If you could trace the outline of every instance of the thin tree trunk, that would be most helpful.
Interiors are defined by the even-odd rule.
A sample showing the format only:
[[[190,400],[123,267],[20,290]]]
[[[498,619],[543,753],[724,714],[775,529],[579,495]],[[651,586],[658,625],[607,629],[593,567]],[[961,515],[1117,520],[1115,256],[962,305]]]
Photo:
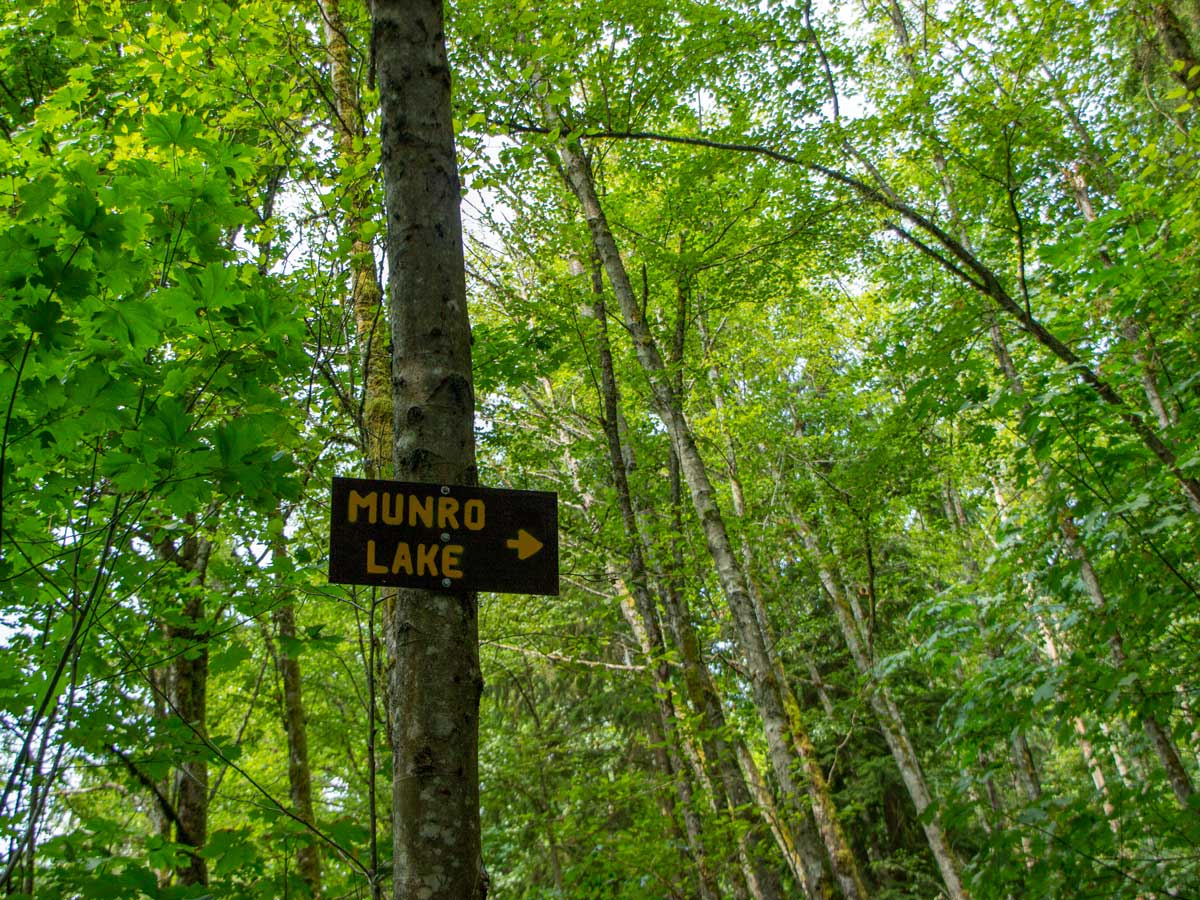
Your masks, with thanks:
[[[165,806],[169,806],[169,798],[172,792],[170,772],[154,780],[152,792],[160,801],[150,803],[149,815],[154,835],[164,841],[169,841],[171,837],[173,807],[170,808],[170,816]],[[171,669],[169,664],[149,670],[148,677],[151,687],[153,714],[154,722],[161,723],[169,717],[170,713],[167,701],[170,697]],[[160,887],[166,887],[169,882],[170,872],[164,868],[156,871]]]
[[[1092,780],[1101,799],[1102,808],[1115,836],[1120,834],[1120,822],[1107,785],[1107,779],[1089,738],[1087,726],[1082,717],[1078,715],[1072,715],[1072,723],[1077,736],[1080,751]],[[1061,652],[1053,629],[1044,616],[1039,614],[1035,617],[1042,633],[1047,658],[1056,666],[1061,664]]]
[[[1014,730],[1010,740],[1011,751],[1018,782],[1027,801],[1035,802],[1041,798],[1042,792],[1041,784],[1029,745],[1024,733],[1019,730]]]
[[[658,721],[647,725],[648,741],[657,768],[674,791],[658,791],[662,815],[672,832],[669,836],[674,843],[684,838],[696,872],[701,900],[717,900],[719,889],[710,866],[703,838],[703,828],[696,808],[692,780],[679,758],[678,747],[688,738],[679,732],[665,645],[653,599],[650,594],[642,547],[624,468],[622,461],[612,469],[626,534],[627,572],[623,575],[611,564],[607,575],[613,582],[625,588],[627,595],[620,600],[620,609],[654,677],[654,690]],[[565,461],[585,514],[596,529],[600,526],[595,517],[595,498],[583,483],[578,460],[567,448]],[[603,424],[611,455],[615,430],[616,399],[608,391],[615,391],[610,357],[606,365],[602,362],[605,420]],[[680,836],[676,812],[681,809],[686,833]],[[546,378],[542,386],[552,401],[552,387]],[[572,436],[562,431],[563,446],[569,448]],[[615,453],[621,460],[619,441]],[[603,359],[605,348],[602,344],[600,353]]]
[[[1135,317],[1129,315],[1120,324],[1121,337],[1133,350],[1134,359],[1138,363],[1143,390],[1160,429],[1164,430],[1174,424],[1174,417],[1165,404],[1158,386],[1152,337],[1147,334],[1144,339],[1142,328]],[[1087,183],[1082,174],[1076,171],[1064,170],[1064,176],[1078,207],[1086,222],[1092,223],[1097,220],[1097,215],[1089,196]],[[1100,251],[1099,256],[1102,266],[1110,269],[1114,264],[1106,251]]]
[[[551,874],[557,897],[565,897],[566,893],[557,834],[557,830],[554,825],[549,796],[549,792],[544,768],[539,768],[539,782],[541,807],[540,811],[545,818],[544,834],[547,844],[551,865]]]
[[[1086,724],[1080,716],[1072,716],[1073,726],[1076,732],[1080,750],[1097,791],[1102,798],[1102,807],[1111,829],[1115,835],[1119,835],[1120,829],[1119,818],[1112,802],[1105,775],[1101,766],[1095,755],[1094,749],[1088,736]]]
[[[1143,727],[1166,774],[1170,785],[1180,806],[1186,810],[1195,790],[1172,737],[1153,713],[1144,713],[1142,717]],[[1068,550],[1080,564],[1081,578],[1095,609],[1103,614],[1108,605],[1104,592],[1090,560],[1078,538],[1077,530],[1070,515],[1063,515],[1062,529]],[[1123,637],[1119,630],[1115,630],[1110,640],[1110,653],[1114,669],[1128,670]],[[1135,680],[1134,687],[1140,697],[1143,693],[1140,686]]]
[[[358,406],[349,412],[358,425],[358,442],[363,462],[363,475],[368,478],[385,478],[391,473],[393,404],[391,390],[391,359],[387,348],[389,333],[383,305],[383,290],[376,267],[373,243],[362,238],[362,229],[372,216],[371,187],[361,179],[350,185],[348,208],[344,226],[352,241],[350,258],[351,300],[355,323],[355,345],[362,382]],[[340,165],[345,172],[358,170],[366,157],[365,144],[368,139],[358,93],[353,64],[339,0],[318,0],[322,16],[333,94],[331,125],[335,135]],[[376,660],[379,656],[375,628],[379,597],[374,595],[370,603],[366,657],[369,707],[367,749],[370,809],[370,862],[372,899],[379,900],[381,887],[378,875],[378,855],[376,787],[377,764],[376,753]],[[395,592],[385,588],[381,593],[386,608],[390,609]]]
[[[1128,789],[1134,789],[1139,780],[1131,769],[1129,762],[1113,734],[1113,729],[1106,723],[1100,720],[1097,724],[1100,731],[1106,741],[1119,777],[1123,785]],[[1131,734],[1122,721],[1117,728],[1126,745],[1130,743]],[[1140,780],[1145,781],[1144,777]]]
[[[1168,427],[1170,421],[1157,386],[1151,361],[1140,346],[1141,340],[1137,322],[1127,321],[1123,326],[1123,335],[1134,347],[1135,357],[1141,368],[1143,388],[1160,427]],[[1175,465],[1174,456],[1136,413],[1126,407],[1125,419],[1139,432],[1144,441],[1181,481],[1193,509],[1200,511],[1200,495],[1195,481],[1182,476]],[[1084,579],[1094,603],[1103,608],[1103,596],[1087,555],[1076,539],[1069,513],[1063,512],[1063,533],[1069,549],[1082,564]],[[910,77],[917,83],[918,73],[914,53],[902,10],[896,0],[889,0],[889,13]],[[992,342],[998,362],[1011,389],[1019,396],[1024,394],[1024,388],[994,317],[990,323]],[[946,175],[946,162],[939,149],[935,151],[935,165],[941,178],[943,194],[950,207],[952,220],[960,234],[960,243],[965,253],[972,254],[972,250]],[[1171,40],[1179,33],[1178,22],[1164,2],[1155,6],[1155,20],[1170,56],[1178,52],[1179,42]],[[1191,794],[1191,784],[1178,762],[1178,755],[1171,751],[1164,760],[1172,786],[1182,803]],[[1090,222],[1097,219],[1082,178],[1068,174],[1068,182],[1084,217]],[[1022,765],[1017,765],[1027,798],[1034,799],[1041,788]],[[1049,334],[1033,330],[1034,336],[1064,360],[1064,347],[1048,340]],[[1166,738],[1157,722],[1146,721],[1147,732],[1157,747],[1165,745],[1155,741],[1156,736]],[[1120,405],[1112,389],[1102,390],[1098,379],[1084,379],[1090,381],[1108,402]],[[1014,759],[1021,760],[1026,756],[1014,744]],[[1020,317],[1025,328],[1034,323],[1027,314]],[[1118,636],[1115,656],[1123,659]],[[1007,304],[993,292],[993,297],[1005,308],[1012,304]],[[1094,758],[1089,744],[1084,756]],[[1084,732],[1080,731],[1081,742],[1087,743]],[[1111,266],[1111,261],[1104,257],[1101,262]],[[1077,732],[1082,726],[1082,720],[1077,720]],[[1044,471],[1041,479],[1049,481]],[[1180,773],[1184,781],[1177,781]]]
[[[208,667],[208,647],[203,591],[212,544],[205,538],[192,535],[185,539],[178,550],[168,543],[161,546],[159,553],[192,574],[190,586],[196,589],[185,598],[180,622],[168,626],[168,637],[180,652],[171,663],[168,694],[172,713],[188,724],[198,743],[207,739],[206,715]],[[186,858],[176,869],[176,879],[180,885],[206,885],[208,881],[206,861],[199,853],[207,839],[208,797],[208,768],[205,754],[196,752],[178,766],[174,781],[173,796],[176,815],[176,842],[188,848]],[[189,517],[189,525],[195,526],[194,517]]]
[[[1195,791],[1181,761],[1173,740],[1152,713],[1143,717],[1144,727],[1163,766],[1175,796],[1184,809],[1188,809],[1188,800]],[[1090,558],[1079,538],[1073,517],[1067,509],[1060,511],[1060,529],[1067,552],[1079,562],[1081,577],[1093,606],[1102,611],[1108,607],[1105,595]],[[1025,387],[1015,367],[998,327],[992,323],[992,343],[995,354],[1010,390],[1017,396],[1025,396]],[[1127,668],[1122,636],[1118,630],[1110,641],[1112,663],[1118,669]],[[1040,472],[1040,481],[1047,486],[1051,485],[1051,476],[1044,465]],[[1082,734],[1087,730],[1080,725],[1075,729]],[[1029,415],[1027,404],[1021,415]],[[1084,754],[1095,758],[1090,749]]]
[[[739,769],[737,777],[749,793],[744,802],[748,805],[752,797],[791,870],[796,881],[810,900],[829,900],[837,895],[837,888],[823,859],[821,842],[810,811],[804,808],[780,809],[756,762],[743,741],[738,740],[734,748]]]
[[[734,515],[745,524],[747,518],[745,494],[741,479],[737,451],[728,422],[724,397],[719,385],[719,374],[714,365],[710,365],[707,372],[713,406],[725,444],[726,473],[729,484]],[[754,576],[756,566],[750,539],[744,536],[740,549],[747,590],[760,628],[766,642],[773,652],[777,644],[768,616],[765,600]],[[802,647],[800,653],[809,672],[813,675],[822,708],[831,716],[834,708],[812,658]],[[824,876],[816,860],[809,858],[802,867],[803,877],[802,882],[810,892],[818,893],[822,891],[821,882]],[[712,345],[703,321],[700,317],[701,338],[704,343],[706,353],[711,353]],[[801,832],[789,846],[803,846],[809,842]],[[781,683],[787,683],[781,661],[776,660]],[[807,819],[802,810],[798,818],[802,830],[806,830]]]
[[[861,613],[849,599],[831,570],[821,561],[823,554],[812,529],[803,520],[798,520],[804,543],[817,566],[820,580],[830,599],[846,645],[860,673],[867,680],[868,700],[917,812],[948,895],[954,900],[964,900],[970,896],[963,885],[960,874],[961,864],[949,843],[917,756],[899,710],[886,686],[878,680],[866,646]]]
[[[1185,720],[1191,729],[1191,750],[1196,762],[1200,762],[1200,721],[1194,712],[1191,702],[1188,687],[1183,684],[1176,684],[1176,691],[1180,699],[1180,707]]]
[[[728,480],[734,516],[745,524],[748,517],[744,490],[740,472],[739,457],[730,426],[724,397],[719,385],[719,374],[714,364],[710,364],[707,371],[712,403],[725,446],[726,474]],[[768,615],[765,601],[759,584],[755,577],[757,569],[751,539],[744,535],[740,548],[747,588],[765,638],[772,649],[777,643]],[[815,663],[806,649],[799,648],[807,670],[813,676],[819,699],[826,713],[832,715],[833,705],[825,690],[825,686],[817,671]],[[711,354],[713,348],[702,317],[700,321],[701,336],[705,346],[705,352]]]
[[[387,217],[388,305],[392,340],[393,462],[396,479],[444,486],[477,484],[473,424],[473,393],[458,182],[441,0],[373,0],[372,41],[381,108],[381,157]],[[478,707],[482,684],[478,651],[478,612],[475,594],[405,589],[398,591],[385,627],[391,659],[389,704],[393,726],[393,889],[396,900],[437,897],[473,900],[487,896],[487,878],[481,860],[478,769]]]
[[[288,743],[288,770],[291,804],[296,815],[310,825],[315,825],[312,791],[312,779],[308,753],[307,720],[303,705],[300,661],[289,651],[296,641],[294,606],[290,601],[280,605],[273,614],[279,637],[278,663],[283,684],[283,717]],[[321,862],[318,845],[310,841],[297,851],[297,862],[300,873],[313,899],[321,896]],[[287,559],[281,548],[276,550],[276,561]]]
[[[1169,3],[1165,2],[1157,2],[1152,5],[1151,16],[1157,34],[1168,61],[1171,74],[1183,87],[1192,92],[1200,90],[1200,61],[1181,22]]]
[[[834,876],[848,900],[855,900],[867,894],[852,851],[846,839],[825,777],[803,723],[800,707],[786,682],[780,683],[777,667],[761,629],[704,464],[691,431],[673,395],[664,361],[645,323],[616,244],[597,197],[591,167],[576,143],[561,141],[559,149],[569,183],[582,208],[596,250],[612,286],[640,363],[650,382],[655,410],[665,424],[677,453],[722,589],[733,616],[740,647],[749,667],[755,703],[762,716],[775,767],[785,792],[795,796],[798,789],[792,776],[792,761],[797,758],[802,766],[817,825],[828,852]],[[558,127],[562,122],[548,103],[543,110],[551,127]]]
[[[696,808],[692,782],[687,770],[681,763],[676,748],[684,737],[679,733],[661,634],[656,619],[648,619],[637,598],[638,589],[630,584],[632,596],[621,604],[622,612],[635,635],[648,664],[655,672],[655,691],[662,733],[655,742],[659,746],[664,757],[659,766],[667,777],[674,783],[685,825],[687,844],[695,866],[700,897],[704,900],[716,900],[721,894],[708,860],[708,855],[704,844],[702,824]]]
[[[370,187],[360,182],[350,186],[348,211],[344,227],[352,239],[350,259],[351,294],[362,383],[361,407],[351,411],[359,426],[365,478],[386,478],[391,462],[392,427],[392,400],[390,386],[390,361],[387,350],[387,328],[383,313],[383,294],[376,268],[372,245],[360,236],[370,212]],[[350,50],[340,9],[340,0],[318,0],[324,22],[324,32],[333,90],[332,126],[337,137],[338,154],[343,171],[354,171],[367,156],[362,144],[367,138],[357,92]]]
[[[628,479],[626,456],[619,431],[620,403],[607,327],[607,313],[600,270],[593,270],[593,305],[597,326],[604,427],[610,463],[626,536],[632,590],[648,634],[651,664],[658,666],[658,690],[665,693],[670,687],[664,659],[665,643],[658,621],[656,606],[650,592],[643,548],[644,543],[638,523]],[[757,823],[751,820],[746,843],[742,851],[746,868],[747,885],[756,900],[771,900],[784,896],[777,872],[762,857]],[[722,778],[710,780],[714,787],[720,786],[723,795],[727,795],[731,786]],[[703,690],[691,694],[693,701],[697,699],[707,705]],[[741,802],[733,804],[729,812],[740,818]],[[727,750],[714,747],[715,759],[729,755]],[[704,716],[704,706],[696,706]],[[732,759],[725,759],[725,764],[732,764]],[[720,726],[724,725],[722,714]]]
[[[1017,783],[1026,802],[1033,803],[1040,799],[1042,791],[1040,777],[1024,731],[1018,728],[1013,730],[1009,740],[1009,755]],[[945,486],[945,513],[948,520],[960,533],[966,549],[963,566],[969,584],[979,580],[980,570],[970,532],[968,520],[959,495],[953,484],[947,482]],[[989,775],[986,779],[986,787],[990,806],[994,813],[1002,813],[1002,805],[993,780]],[[1026,867],[1032,867],[1036,861],[1032,856],[1031,843],[1027,837],[1022,837],[1022,845],[1026,855]],[[993,660],[999,659],[1000,653],[989,639],[986,643],[986,654]],[[980,619],[980,631],[984,631],[984,624]],[[982,748],[980,754],[981,763],[984,758]]]
[[[719,690],[703,657],[679,576],[684,566],[682,543],[683,534],[681,472],[676,454],[672,450],[669,460],[670,483],[672,497],[674,572],[665,582],[662,598],[663,606],[680,655],[686,688],[693,707],[699,711],[706,736],[705,745],[706,759],[716,764],[717,773],[713,781],[723,786],[728,807],[747,827],[743,857],[762,858],[766,851],[761,832],[762,823],[766,824],[790,870],[808,898],[822,900],[835,894],[836,888],[824,863],[825,853],[806,804],[792,805],[789,816],[783,816],[761,777],[741,739],[730,732]]]

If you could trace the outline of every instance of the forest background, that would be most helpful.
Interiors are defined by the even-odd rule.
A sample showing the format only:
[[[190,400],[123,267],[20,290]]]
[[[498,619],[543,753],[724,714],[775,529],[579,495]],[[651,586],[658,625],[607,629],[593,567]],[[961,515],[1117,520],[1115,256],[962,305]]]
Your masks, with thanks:
[[[495,898],[1200,897],[1200,565],[1200,317],[1199,4],[1194,0],[795,3],[665,0],[602,4],[479,0],[446,10],[465,208],[481,484],[559,492],[563,595],[480,597],[482,865]],[[378,117],[367,9],[354,3],[9,0],[0,16],[0,407],[0,763],[0,891],[9,898],[378,897],[391,893],[388,712],[385,596],[326,583],[330,477],[388,474],[393,430],[382,287]]]

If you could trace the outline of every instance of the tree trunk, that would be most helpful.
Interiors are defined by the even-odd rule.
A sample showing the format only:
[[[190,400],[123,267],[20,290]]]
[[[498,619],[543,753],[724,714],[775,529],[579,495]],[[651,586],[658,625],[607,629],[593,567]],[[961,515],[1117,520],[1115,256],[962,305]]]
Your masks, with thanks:
[[[616,244],[596,194],[591,167],[576,143],[563,141],[558,145],[568,180],[582,208],[596,250],[612,286],[640,362],[651,386],[654,407],[671,437],[726,600],[733,615],[740,648],[748,664],[755,703],[762,717],[776,772],[786,793],[796,795],[797,789],[792,773],[792,762],[798,759],[803,769],[815,819],[827,851],[835,878],[848,900],[856,900],[866,894],[853,852],[845,838],[825,776],[802,721],[800,708],[786,681],[780,680],[777,664],[765,639],[694,437],[676,401],[662,356],[645,323]],[[543,110],[552,129],[562,124],[555,111],[547,103]]]
[[[168,634],[177,651],[187,647],[171,663],[169,697],[172,713],[186,723],[193,732],[198,744],[207,739],[206,714],[208,666],[208,648],[202,587],[205,581],[212,545],[205,537],[189,536],[177,551],[168,544],[167,555],[178,565],[193,574],[190,585],[194,590],[184,601],[182,623],[168,626]],[[206,885],[208,881],[206,862],[199,854],[207,839],[208,791],[208,771],[205,753],[194,752],[177,768],[173,792],[176,815],[176,842],[188,848],[186,860],[176,869],[176,879],[180,885]],[[188,523],[195,527],[193,518]]]
[[[864,640],[862,616],[848,598],[831,570],[821,562],[822,551],[810,527],[801,520],[799,524],[804,543],[817,566],[820,580],[830,599],[847,647],[860,673],[867,682],[868,700],[918,814],[930,848],[942,877],[948,895],[954,900],[965,900],[969,895],[962,883],[959,872],[961,865],[947,840],[936,805],[931,816],[927,812],[934,802],[924,777],[923,771],[901,715],[886,685],[878,680]]]
[[[704,844],[702,824],[698,813],[690,774],[680,761],[677,748],[684,738],[679,732],[661,633],[656,618],[648,619],[643,605],[648,594],[643,583],[640,589],[630,584],[631,596],[621,604],[623,614],[638,641],[644,657],[655,674],[655,689],[661,732],[655,743],[662,748],[663,757],[658,766],[673,783],[678,797],[677,809],[682,811],[689,852],[696,870],[700,900],[718,900],[720,891],[708,860],[708,855]],[[643,599],[638,599],[639,590],[645,593]]]
[[[1143,716],[1145,730],[1167,774],[1168,780],[1180,805],[1186,810],[1194,789],[1172,738],[1152,713]],[[1093,606],[1100,612],[1108,607],[1105,595],[1089,555],[1079,538],[1074,519],[1068,509],[1064,508],[1059,514],[1061,535],[1067,551],[1079,563],[1081,578]],[[992,323],[992,343],[996,357],[1009,388],[1017,396],[1025,396],[1025,386],[1016,369],[999,328]],[[1123,640],[1118,630],[1110,640],[1111,656],[1114,667],[1121,669],[1127,668]],[[1041,482],[1046,487],[1051,486],[1052,480],[1047,467],[1043,465],[1039,474]],[[1076,727],[1082,741],[1086,741],[1086,728],[1080,720]],[[1091,768],[1094,757],[1089,744],[1085,753]],[[1022,411],[1022,417],[1029,415],[1029,405],[1025,404]]]
[[[725,444],[726,472],[729,484],[734,515],[744,523],[747,518],[745,495],[740,475],[737,449],[728,423],[724,398],[719,386],[719,374],[714,365],[710,365],[707,372],[713,406]],[[744,536],[740,549],[747,590],[763,635],[769,647],[775,648],[776,640],[769,621],[765,601],[754,575],[756,568],[751,541]],[[824,879],[822,868],[804,848],[811,844],[807,816],[801,810],[798,816],[799,826],[792,845],[801,848],[801,857],[806,858],[801,870],[803,874],[802,882],[812,894],[819,896],[828,889],[820,884]],[[814,679],[822,707],[830,716],[834,710],[819,674]],[[700,318],[701,337],[707,354],[713,350],[703,319]],[[816,667],[810,655],[802,648],[804,662],[810,673],[816,673]],[[780,682],[787,683],[782,664],[778,662]]]
[[[1200,90],[1200,62],[1177,15],[1167,2],[1153,3],[1151,15],[1155,29],[1167,58],[1172,76],[1186,89],[1193,92]]]
[[[312,792],[312,780],[308,754],[307,721],[303,705],[300,663],[289,650],[296,640],[294,606],[290,601],[280,605],[273,614],[279,637],[278,664],[283,684],[283,717],[288,743],[288,769],[291,805],[296,815],[310,825],[315,825]],[[297,861],[300,874],[313,898],[321,897],[321,864],[318,844],[310,840],[297,851]],[[286,559],[286,555],[280,549],[276,554],[276,559]]]
[[[477,484],[473,426],[474,407],[460,212],[459,179],[455,157],[441,0],[375,0],[372,6],[372,35],[382,119],[381,156],[387,217],[388,303],[392,337],[393,471],[398,480],[447,485]],[[404,589],[397,592],[386,627],[391,663],[389,703],[393,725],[393,810],[394,898],[448,898],[473,900],[487,896],[487,881],[480,854],[478,763],[478,705],[483,682],[479,666],[477,597],[473,594]]]
[[[349,186],[348,208],[344,225],[352,240],[350,261],[351,301],[355,322],[355,342],[362,382],[359,401],[349,412],[358,426],[358,440],[365,478],[385,478],[391,473],[393,404],[391,388],[391,360],[388,350],[388,329],[383,306],[383,292],[376,267],[373,243],[362,237],[362,227],[371,218],[371,188],[359,179]],[[367,156],[363,145],[368,140],[345,25],[341,15],[340,0],[318,0],[322,15],[333,94],[331,125],[336,137],[339,161],[344,171],[356,171]],[[378,768],[376,756],[377,722],[376,660],[379,656],[375,629],[380,597],[373,595],[368,616],[368,726],[367,751],[370,815],[370,869],[374,873],[378,866],[376,779]],[[390,604],[394,592],[387,588],[381,592],[385,603]],[[372,898],[379,897],[379,881],[372,882]]]
[[[1014,728],[1009,739],[1009,754],[1017,783],[1026,802],[1033,803],[1040,799],[1042,793],[1040,777],[1025,732],[1019,728]],[[958,492],[952,483],[946,482],[944,499],[946,518],[961,535],[965,546],[963,569],[968,583],[976,582],[981,574],[969,528],[969,523]],[[1002,804],[993,780],[990,776],[985,779],[989,804],[994,813],[1002,813]],[[1026,866],[1032,868],[1036,861],[1031,854],[1031,843],[1028,837],[1022,836],[1022,845],[1026,855]],[[994,320],[992,326],[994,340],[1001,340],[999,347],[1003,350],[1002,361],[1011,364]],[[987,639],[985,649],[989,659],[997,660],[1001,654],[991,641]],[[979,755],[981,767],[986,769],[984,752],[980,748]],[[981,633],[985,623],[978,617]],[[989,829],[985,818],[985,828]]]
[[[1148,334],[1143,337],[1143,329],[1134,316],[1128,316],[1119,324],[1122,339],[1132,348],[1134,357],[1140,368],[1140,377],[1145,395],[1160,429],[1164,430],[1174,424],[1174,416],[1164,402],[1158,384],[1152,337]],[[1093,224],[1098,218],[1089,196],[1087,182],[1080,172],[1067,169],[1064,174],[1067,184],[1085,221]],[[1112,267],[1113,263],[1107,252],[1102,250],[1099,254],[1100,263],[1107,269]]]
[[[172,819],[174,808],[170,802],[172,787],[170,773],[166,772],[163,776],[152,781],[152,793],[157,801],[150,803],[149,816],[154,835],[164,841],[171,840]],[[153,719],[159,725],[170,716],[170,711],[167,702],[170,697],[170,687],[172,675],[170,664],[150,669],[147,674],[151,688]],[[167,887],[170,877],[170,872],[164,868],[156,870],[160,887]]]
[[[604,410],[604,429],[625,535],[628,578],[629,602],[622,602],[622,612],[636,637],[648,665],[654,671],[654,687],[662,735],[661,742],[663,758],[658,765],[674,783],[684,821],[688,847],[696,868],[699,891],[702,900],[715,900],[719,895],[719,889],[708,861],[689,771],[681,765],[676,748],[685,737],[679,733],[665,644],[654,600],[650,591],[641,535],[638,528],[616,425],[618,407],[615,377],[606,337],[602,298],[596,298],[602,338],[599,349]]]
[[[1191,730],[1190,738],[1191,742],[1191,749],[1194,764],[1200,762],[1200,721],[1195,714],[1191,704],[1190,691],[1187,685],[1181,683],[1176,685],[1176,692],[1179,696],[1180,708],[1184,718]]]
[[[1188,809],[1190,799],[1196,791],[1184,766],[1174,739],[1154,714],[1148,712],[1141,716],[1143,726],[1157,757],[1162,765],[1174,794],[1182,809]],[[1095,609],[1102,614],[1107,608],[1106,597],[1090,559],[1079,540],[1074,522],[1069,515],[1063,514],[1062,528],[1068,550],[1080,564],[1081,578]],[[1116,629],[1110,639],[1110,654],[1113,666],[1119,670],[1128,670],[1123,635]],[[1140,698],[1144,699],[1144,692],[1136,679],[1132,685]]]
[[[737,740],[734,749],[738,766],[737,781],[747,793],[741,802],[748,806],[751,795],[795,878],[808,900],[829,900],[837,895],[837,889],[822,857],[820,837],[817,833],[811,812],[802,808],[793,808],[787,815],[779,808],[754,759],[743,741]]]
[[[619,396],[607,327],[607,314],[600,271],[593,270],[593,300],[598,336],[598,357],[600,365],[604,428],[611,466],[627,542],[632,591],[648,633],[651,664],[657,666],[659,692],[668,691],[670,686],[663,654],[666,648],[653,598],[650,593],[641,533],[638,523],[628,479],[626,456],[619,431]],[[759,825],[751,816],[747,841],[741,853],[748,887],[756,900],[771,900],[784,896],[778,875],[761,854],[761,838]],[[735,765],[727,749],[712,747],[706,755],[712,761],[721,759],[726,767]],[[737,818],[748,812],[743,805],[749,798],[743,783],[738,799],[728,810]],[[708,700],[703,691],[688,691],[693,704],[698,698],[703,705],[695,707],[706,720]],[[710,778],[711,785],[727,798],[731,786],[724,777]],[[714,728],[724,729],[724,717],[721,713],[719,724],[705,722],[705,729],[712,733]],[[692,632],[693,653],[688,655],[698,658],[699,654]]]
[[[1080,715],[1072,715],[1072,724],[1077,736],[1078,745],[1086,767],[1100,798],[1103,811],[1115,836],[1120,834],[1120,821],[1110,795],[1106,776],[1094,751],[1088,732],[1087,725]],[[1037,615],[1037,622],[1042,634],[1047,658],[1056,666],[1061,664],[1061,653],[1054,630],[1044,616]]]
[[[392,405],[386,323],[383,316],[382,293],[371,243],[362,239],[362,227],[368,220],[370,205],[369,186],[357,183],[349,187],[349,206],[344,226],[352,239],[350,260],[351,294],[362,383],[361,407],[350,411],[359,426],[365,478],[384,478],[390,469],[392,434]],[[340,10],[340,0],[319,0],[322,17],[333,92],[332,126],[337,137],[338,154],[343,170],[353,171],[366,156],[361,144],[366,139],[348,42]]]
[[[627,571],[623,574],[613,562],[608,565],[607,577],[626,594],[619,601],[620,610],[638,644],[649,670],[653,672],[657,720],[646,725],[648,741],[656,767],[673,790],[659,790],[660,811],[670,830],[667,839],[676,845],[685,840],[695,870],[701,900],[717,900],[719,889],[708,861],[691,778],[679,757],[679,749],[687,737],[679,732],[665,645],[654,602],[650,593],[640,534],[637,528],[623,463],[613,472],[626,535]],[[598,533],[601,526],[595,516],[595,497],[583,484],[579,462],[570,451],[571,435],[560,428],[568,470],[588,521]],[[603,424],[611,455],[614,430],[608,423],[615,420],[615,397],[610,411],[608,387],[615,387],[609,358],[606,369],[602,361],[602,376],[606,420]],[[680,834],[676,812],[681,810],[686,833]],[[552,401],[552,385],[544,378],[543,387]],[[618,442],[616,449],[619,460],[621,450]],[[633,533],[628,532],[632,521]]]
[[[663,606],[680,655],[685,685],[691,704],[699,713],[706,736],[705,747],[706,760],[714,767],[714,783],[722,786],[727,807],[747,828],[743,853],[744,861],[762,859],[766,851],[763,823],[767,826],[796,881],[805,890],[805,896],[817,900],[832,896],[837,893],[824,864],[824,851],[811,819],[811,812],[803,805],[792,806],[790,821],[782,815],[740,738],[730,733],[720,692],[704,659],[679,577],[669,578],[662,593]],[[684,565],[682,553],[681,474],[676,453],[670,453],[670,468],[676,572],[682,572]]]

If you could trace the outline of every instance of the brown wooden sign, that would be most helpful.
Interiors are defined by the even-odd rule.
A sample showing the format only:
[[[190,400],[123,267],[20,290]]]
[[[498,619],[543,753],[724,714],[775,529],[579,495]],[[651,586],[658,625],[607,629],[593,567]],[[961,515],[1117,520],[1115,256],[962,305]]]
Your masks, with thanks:
[[[338,478],[333,479],[330,530],[329,580],[333,583],[423,588],[436,590],[542,594],[558,595],[557,497],[555,493],[409,483],[381,480]]]

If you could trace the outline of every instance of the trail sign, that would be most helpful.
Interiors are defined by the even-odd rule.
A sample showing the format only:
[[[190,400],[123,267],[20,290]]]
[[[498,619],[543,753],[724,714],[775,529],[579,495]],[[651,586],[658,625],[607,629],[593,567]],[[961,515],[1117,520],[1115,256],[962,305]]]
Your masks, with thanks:
[[[333,478],[331,511],[329,577],[331,583],[424,588],[436,590],[544,594],[558,595],[557,503],[555,493],[422,484],[382,480]]]

